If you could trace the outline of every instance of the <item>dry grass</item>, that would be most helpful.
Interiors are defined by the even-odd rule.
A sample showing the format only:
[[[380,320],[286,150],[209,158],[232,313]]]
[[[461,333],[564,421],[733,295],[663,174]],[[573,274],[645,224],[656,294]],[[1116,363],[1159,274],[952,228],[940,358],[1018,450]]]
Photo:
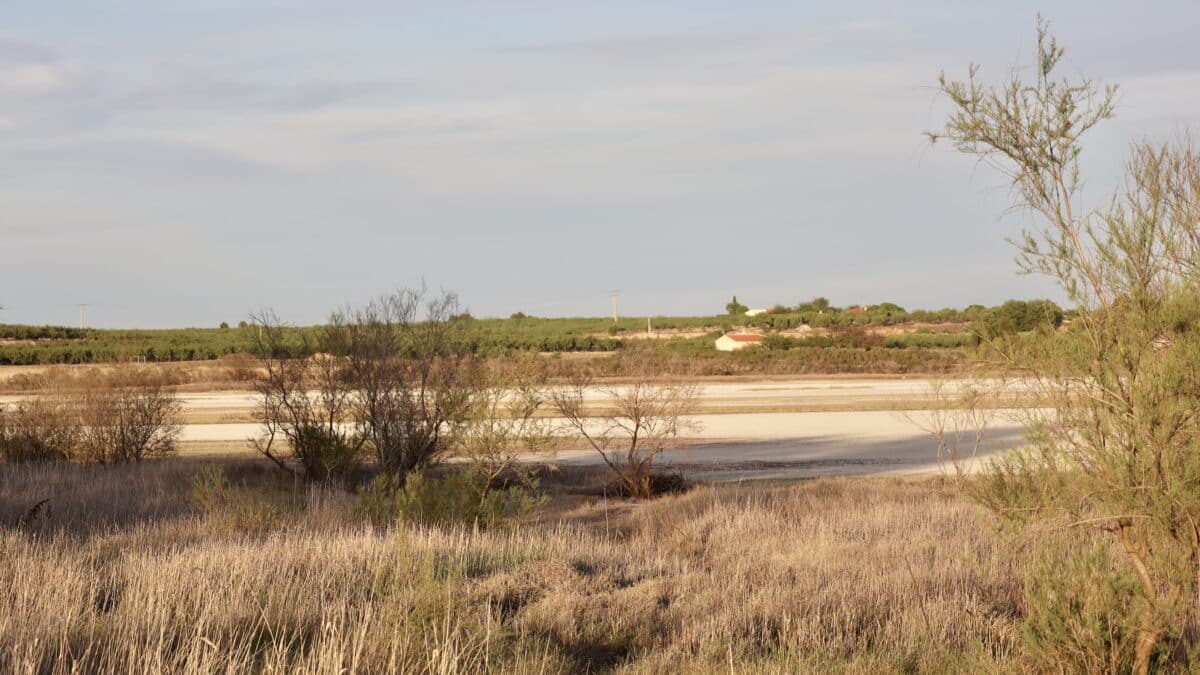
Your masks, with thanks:
[[[216,360],[183,362],[166,362],[139,364],[144,370],[152,372],[181,392],[240,390],[250,390],[260,371],[252,358],[243,354],[234,354]],[[8,394],[30,394],[49,387],[64,390],[87,388],[97,380],[110,375],[124,364],[104,364],[100,365],[68,365],[0,366],[0,392]]]
[[[226,473],[248,486],[229,501],[237,507],[200,510],[189,496],[192,477],[209,463],[177,458],[124,467],[0,467],[0,671],[229,672],[255,669],[324,672],[681,672],[938,671],[1010,666],[1015,660],[1020,585],[1016,568],[977,510],[941,482],[885,479],[821,480],[792,486],[702,487],[687,494],[635,505],[557,496],[537,519],[504,530],[372,529],[354,515],[352,495],[279,483],[256,462],[224,462]],[[53,512],[14,528],[32,505],[48,496]]]

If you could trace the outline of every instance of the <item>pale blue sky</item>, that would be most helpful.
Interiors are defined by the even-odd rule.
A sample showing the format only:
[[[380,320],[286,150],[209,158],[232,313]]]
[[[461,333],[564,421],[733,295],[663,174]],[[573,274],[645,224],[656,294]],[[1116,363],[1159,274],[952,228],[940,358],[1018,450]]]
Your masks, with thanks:
[[[826,295],[838,304],[889,300],[911,307],[960,306],[1051,294],[1047,282],[1017,276],[1005,238],[1018,224],[998,217],[1006,199],[998,177],[921,139],[944,112],[930,88],[941,68],[960,74],[972,59],[990,76],[1027,61],[1038,9],[1050,18],[1074,68],[1122,86],[1120,117],[1097,133],[1087,164],[1096,193],[1112,187],[1129,141],[1175,134],[1200,117],[1200,6],[1192,2],[820,2],[660,2],[224,0],[112,0],[101,2],[9,0],[0,7],[0,298],[2,323],[72,323],[83,301],[94,325],[162,327],[233,322],[268,304],[292,322],[317,322],[335,305],[420,281],[457,290],[475,314],[603,315],[611,288],[621,288],[623,310],[632,315],[716,313],[732,293],[753,306]]]

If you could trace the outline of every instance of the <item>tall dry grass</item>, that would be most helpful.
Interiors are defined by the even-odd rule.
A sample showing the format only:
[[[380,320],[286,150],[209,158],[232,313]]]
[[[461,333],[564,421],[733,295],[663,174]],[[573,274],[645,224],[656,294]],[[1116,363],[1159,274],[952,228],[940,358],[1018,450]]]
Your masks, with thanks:
[[[940,482],[873,479],[821,480],[787,487],[705,487],[645,504],[577,503],[505,529],[371,528],[354,515],[352,495],[278,483],[251,463],[226,463],[224,471],[244,487],[216,506],[191,499],[200,461],[163,460],[130,467],[0,467],[0,670],[8,672],[239,672],[248,670],[326,672],[685,672],[942,671],[1015,666],[1020,585],[1015,566],[976,509]],[[48,496],[52,510],[14,527],[31,505]]]

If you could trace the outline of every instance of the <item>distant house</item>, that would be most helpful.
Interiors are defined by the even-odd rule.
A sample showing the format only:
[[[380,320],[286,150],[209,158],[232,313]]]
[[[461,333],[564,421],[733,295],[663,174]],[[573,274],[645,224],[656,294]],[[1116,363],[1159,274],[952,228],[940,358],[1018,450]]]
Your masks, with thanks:
[[[750,309],[745,312],[745,316],[752,317],[764,314],[769,314],[771,310],[766,308],[757,308],[755,309]]]
[[[864,313],[868,311],[866,307],[861,305],[852,307],[846,310],[847,313],[857,314]]]
[[[761,344],[764,336],[756,334],[727,334],[722,336],[715,341],[716,350],[729,352],[739,350],[744,348]]]

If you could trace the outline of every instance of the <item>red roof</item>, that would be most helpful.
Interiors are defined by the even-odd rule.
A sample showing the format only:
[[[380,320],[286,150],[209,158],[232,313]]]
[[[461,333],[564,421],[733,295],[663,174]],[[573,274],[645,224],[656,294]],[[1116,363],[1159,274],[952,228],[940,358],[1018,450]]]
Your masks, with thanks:
[[[731,334],[726,336],[737,342],[758,342],[763,340],[763,336],[754,334]]]

